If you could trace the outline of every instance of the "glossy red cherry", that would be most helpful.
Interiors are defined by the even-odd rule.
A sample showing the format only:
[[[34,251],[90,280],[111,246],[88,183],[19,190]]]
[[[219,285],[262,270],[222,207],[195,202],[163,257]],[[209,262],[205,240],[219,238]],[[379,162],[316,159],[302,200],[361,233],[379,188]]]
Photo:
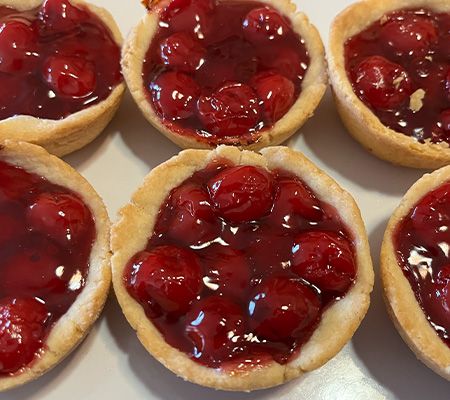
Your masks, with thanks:
[[[40,181],[38,177],[30,175],[23,169],[0,161],[0,205],[4,202],[11,202],[18,201],[30,195],[35,187]]]
[[[239,223],[258,219],[268,214],[273,204],[274,183],[270,173],[261,167],[247,166],[236,166],[224,170],[210,180],[207,185],[213,205],[218,214],[230,222],[235,223]]]
[[[450,108],[445,110],[440,114],[440,122],[444,131],[450,133]]]
[[[297,228],[299,223],[295,220],[299,217],[311,221],[320,221],[324,214],[319,202],[312,192],[298,179],[281,179],[278,184],[278,187],[275,195],[274,204],[270,217],[272,220],[276,220],[278,224],[288,228]]]
[[[350,242],[346,239],[331,232],[310,231],[298,235],[292,250],[293,254],[291,266],[292,270],[302,278],[318,287],[322,291],[329,291],[343,293],[348,289],[355,279],[356,273],[356,267]]]
[[[38,60],[37,47],[38,35],[30,24],[16,20],[10,20],[0,24],[0,72],[8,73],[12,74],[17,73],[27,73],[32,71]]]
[[[197,83],[189,76],[183,73],[171,71],[160,74],[150,86],[154,106],[159,115],[165,119],[174,120],[186,119],[192,116],[195,111],[195,106],[200,93],[200,89]]]
[[[66,193],[50,192],[44,193],[39,195],[29,207],[27,213],[27,219],[31,230],[44,234],[51,238],[63,246],[72,245],[80,240],[93,219],[92,218],[90,211],[84,203],[75,195]]]
[[[264,117],[267,122],[271,124],[277,121],[287,113],[293,104],[295,99],[294,96],[295,88],[293,82],[282,75],[270,72],[263,72],[258,74],[250,81],[250,85],[254,88],[258,96],[261,101],[264,112]]]
[[[185,244],[190,245],[212,241],[220,235],[220,230],[221,226],[220,222],[212,210],[208,193],[196,185],[192,184],[190,185],[184,185],[174,190],[171,195],[171,204],[173,208],[173,212],[167,230],[169,236]]]
[[[262,339],[266,339],[274,341],[282,341],[292,338],[301,337],[305,330],[319,318],[320,303],[320,299],[314,291],[298,281],[285,277],[272,277],[265,281],[255,288],[254,293],[249,303],[250,324],[254,327],[254,332]]]
[[[206,286],[213,291],[220,293],[231,298],[237,299],[241,298],[250,285],[251,274],[248,262],[243,251],[236,250],[219,244],[215,244],[208,247],[202,255],[202,262],[207,272],[203,280]]]
[[[261,113],[257,96],[253,89],[246,84],[232,83],[221,87],[210,96],[200,96],[198,103],[198,115],[205,128],[212,133],[219,136],[236,136],[245,134],[254,129],[259,121]]]
[[[197,303],[193,305],[192,309],[186,314],[186,335],[195,347],[193,353],[195,358],[202,359],[212,364],[220,362],[227,358],[231,358],[240,351],[239,345],[242,340],[245,332],[244,317],[240,306],[225,297],[219,296],[212,296],[202,299]]]
[[[243,28],[244,36],[249,42],[257,44],[264,42],[268,42],[276,40],[286,35],[291,29],[288,21],[273,9],[266,6],[264,7],[252,9],[245,17],[243,23]]]
[[[162,41],[160,45],[161,59],[164,64],[173,69],[185,72],[193,72],[203,64],[206,53],[205,48],[196,40],[192,36],[185,32],[176,32]]]
[[[285,77],[293,82],[298,81],[299,77],[304,75],[306,68],[306,64],[302,60],[299,53],[290,47],[279,47],[281,48],[267,49],[265,57],[261,62],[267,70],[273,71]]]
[[[446,76],[445,83],[445,88],[447,97],[450,102],[450,67],[449,69]]]
[[[22,244],[18,250],[11,257],[6,259],[2,266],[0,273],[1,280],[0,287],[3,293],[13,296],[17,293],[27,297],[38,297],[45,301],[55,299],[57,295],[62,296],[66,291],[68,282],[67,273],[60,250],[50,241],[43,239],[36,239],[29,243]]]
[[[431,45],[437,41],[439,36],[438,30],[435,24],[430,18],[418,15],[411,14],[401,15],[401,18],[396,18],[389,21],[382,26],[380,30],[380,38],[388,49],[393,53],[399,55],[408,55],[413,56],[422,54],[430,50]]]
[[[423,296],[423,305],[434,323],[442,327],[447,331],[450,327],[450,279],[439,279],[435,282],[430,282],[427,295]]]
[[[40,10],[39,17],[42,23],[41,30],[46,33],[51,34],[69,31],[77,28],[79,24],[88,18],[87,13],[71,4],[68,0],[45,0]]]
[[[16,372],[21,368],[32,361],[36,353],[42,346],[45,333],[45,323],[48,317],[47,311],[44,305],[36,300],[31,298],[3,298],[0,302],[0,374],[4,375]]]
[[[87,60],[79,57],[75,57],[59,55],[49,57],[44,63],[43,68],[43,75],[45,80],[48,84],[58,95],[78,98],[87,96],[94,91],[96,84],[96,73],[94,64]]]
[[[402,66],[393,63],[381,56],[371,56],[361,62],[356,69],[355,76],[355,86],[357,91],[364,96],[371,105],[378,109],[392,109],[397,107],[409,99],[409,97],[412,92],[412,87],[410,79],[407,73]]]
[[[144,251],[136,255],[127,266],[126,276],[128,289],[136,300],[148,305],[151,314],[157,315],[162,311],[168,313],[180,314],[186,312],[199,293],[202,287],[201,278],[201,268],[197,256],[190,250],[170,245],[166,245],[155,248],[150,251]]]
[[[17,241],[26,231],[24,220],[22,213],[14,207],[5,207],[0,209],[0,250],[4,246],[11,241]]]

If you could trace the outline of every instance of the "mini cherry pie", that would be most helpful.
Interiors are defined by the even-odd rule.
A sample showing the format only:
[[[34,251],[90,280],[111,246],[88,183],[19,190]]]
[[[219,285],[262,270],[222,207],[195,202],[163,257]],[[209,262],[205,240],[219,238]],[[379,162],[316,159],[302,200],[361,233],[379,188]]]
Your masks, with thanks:
[[[43,146],[49,151],[60,156],[78,149],[92,141],[107,125],[117,110],[125,87],[121,73],[120,62],[121,34],[111,15],[105,10],[78,0],[50,0],[16,1],[12,6],[11,1],[0,0],[0,140],[9,139],[28,141]]]
[[[431,174],[425,175],[411,187],[390,219],[384,238],[381,255],[381,270],[384,290],[388,310],[398,330],[408,345],[425,364],[448,380],[450,380],[450,262],[449,257],[450,235],[450,167],[445,167]]]
[[[352,5],[335,19],[331,29],[329,65],[330,75],[337,106],[342,119],[351,134],[365,147],[379,157],[400,165],[421,168],[437,168],[450,163],[450,17],[450,3],[441,0],[421,1],[415,0],[382,2],[370,0]]]
[[[109,259],[109,219],[102,201],[93,189],[78,173],[56,157],[50,155],[40,147],[22,142],[5,141],[0,143],[0,266],[0,391],[20,385],[38,377],[54,366],[73,350],[85,336],[101,312],[109,290],[111,277]]]
[[[335,355],[352,336],[366,312],[373,283],[373,274],[366,235],[359,211],[351,196],[300,154],[281,146],[262,150],[262,155],[222,146],[213,151],[187,150],[153,170],[120,213],[121,217],[112,234],[114,288],[122,310],[146,349],[163,364],[178,375],[197,384],[227,390],[253,390],[277,385],[319,367]]]
[[[181,147],[209,148],[222,144],[231,144],[256,149],[272,144],[279,144],[292,135],[313,113],[325,91],[327,80],[323,46],[319,34],[303,14],[295,12],[295,6],[288,1],[218,0],[171,0],[149,6],[149,11],[131,33],[124,47],[122,62],[125,78],[133,96],[147,119],[160,131]]]

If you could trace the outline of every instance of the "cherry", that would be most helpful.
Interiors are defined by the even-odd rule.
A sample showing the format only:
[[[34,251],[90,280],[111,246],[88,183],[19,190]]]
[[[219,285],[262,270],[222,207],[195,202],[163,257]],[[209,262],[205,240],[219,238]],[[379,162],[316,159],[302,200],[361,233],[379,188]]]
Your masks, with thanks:
[[[9,242],[18,240],[22,234],[24,234],[26,231],[23,214],[13,206],[14,207],[6,207],[0,208],[0,249],[4,246]]]
[[[207,193],[200,187],[194,184],[188,184],[175,189],[171,195],[171,204],[173,208],[173,212],[167,230],[169,236],[185,244],[190,245],[212,241],[220,235],[220,223],[213,211],[210,204],[210,199]]]
[[[220,245],[219,243],[208,247],[202,256],[202,260],[207,272],[204,278],[204,283],[208,288],[231,298],[240,299],[250,284],[250,268],[245,256],[244,252]]]
[[[277,121],[286,114],[293,104],[295,99],[294,96],[295,88],[293,82],[282,75],[270,72],[262,72],[253,77],[250,84],[255,90],[262,103],[262,107],[264,111],[264,117],[267,122],[271,124]]]
[[[204,47],[190,35],[185,32],[178,32],[171,35],[162,41],[160,45],[161,59],[164,64],[171,68],[186,72],[193,72],[201,66],[204,61],[206,51]]]
[[[29,73],[33,71],[38,59],[37,55],[38,37],[32,26],[28,23],[17,20],[10,20],[0,24],[0,72],[13,74],[18,73]]]
[[[450,133],[450,108],[445,110],[440,114],[440,120],[442,127],[443,130]]]
[[[269,213],[273,203],[273,198],[274,186],[273,179],[269,173],[261,167],[249,166],[235,166],[224,170],[208,181],[207,185],[214,208],[218,214],[228,221],[234,223],[241,223],[258,219]]]
[[[65,96],[78,98],[88,96],[94,91],[96,84],[96,73],[94,64],[87,60],[79,57],[59,55],[55,55],[50,57],[43,63],[43,76],[48,85],[60,95]]]
[[[35,187],[40,181],[39,177],[30,175],[23,169],[0,161],[0,204],[3,202],[11,202],[18,201],[31,194]]]
[[[200,89],[197,83],[189,76],[180,72],[171,71],[163,73],[157,77],[150,87],[154,106],[158,114],[165,119],[176,120],[189,118],[195,113],[195,105],[200,94]]]
[[[221,87],[208,97],[204,95],[199,98],[198,105],[198,115],[201,121],[208,131],[219,136],[237,136],[245,134],[256,127],[256,125],[260,119],[260,109],[257,96],[253,89],[245,84],[235,83],[230,83]]]
[[[429,282],[428,294],[422,298],[423,304],[433,322],[448,331],[450,327],[450,279],[446,278],[447,279],[439,279],[435,282]]]
[[[449,67],[445,80],[445,86],[447,99],[450,101],[450,69]]]
[[[297,229],[299,224],[298,217],[312,221],[317,221],[321,220],[324,214],[319,202],[312,192],[298,179],[284,178],[279,181],[274,201],[274,205],[270,216],[271,220],[276,221],[276,225],[279,225],[289,229]]]
[[[309,328],[318,319],[321,302],[319,298],[313,290],[303,284],[299,281],[285,277],[273,276],[256,287],[249,303],[250,324],[253,325],[253,330],[261,339],[265,339],[273,341],[283,341],[290,338],[294,339],[300,337],[304,334],[305,329]]]
[[[284,76],[291,81],[294,82],[298,80],[300,76],[304,75],[307,66],[303,63],[299,53],[290,47],[281,47],[274,49],[267,49],[264,53],[266,54],[262,61],[262,63],[266,69],[277,73]]]
[[[133,297],[141,303],[148,305],[150,314],[156,316],[162,311],[179,315],[186,312],[201,290],[201,269],[198,258],[192,251],[171,245],[158,246],[150,251],[144,251],[137,254],[126,267],[127,286]]]
[[[0,374],[6,375],[14,373],[32,361],[36,353],[42,346],[45,333],[45,323],[48,317],[47,311],[44,305],[36,300],[31,298],[4,298],[0,300]]]
[[[243,27],[244,37],[250,42],[256,44],[272,41],[279,39],[286,35],[291,29],[287,20],[281,16],[278,12],[266,6],[264,7],[252,9],[245,17],[243,23]]]
[[[362,61],[357,67],[355,72],[356,76],[355,82],[356,90],[363,95],[372,106],[379,109],[392,109],[398,107],[407,100],[412,92],[412,87],[410,79],[407,73],[403,67],[388,60],[381,56],[371,56]]]
[[[71,4],[68,0],[45,0],[42,6],[39,14],[39,18],[42,23],[41,29],[43,32],[51,34],[64,32],[73,30],[78,28],[79,24],[88,18],[87,13]]]
[[[329,291],[343,293],[348,289],[355,279],[356,273],[356,268],[351,245],[349,241],[338,235],[331,232],[310,231],[298,235],[293,249],[292,270],[302,278],[315,285],[322,291]]]
[[[220,362],[227,358],[231,358],[240,351],[239,342],[243,340],[243,336],[245,332],[245,322],[242,310],[237,304],[225,297],[213,295],[209,297],[201,299],[198,303],[194,304],[192,308],[186,315],[186,334],[188,338],[194,346],[194,357],[206,359],[211,363]]]
[[[27,219],[31,230],[39,232],[46,235],[63,246],[68,246],[78,242],[82,238],[86,231],[92,220],[92,216],[88,208],[76,195],[59,192],[45,192],[40,194],[28,208],[27,213]]]
[[[413,56],[422,54],[429,51],[432,44],[438,40],[439,34],[436,26],[430,18],[412,14],[401,15],[401,18],[396,18],[389,21],[382,26],[380,30],[380,38],[386,47],[395,54],[401,56],[408,55]]]

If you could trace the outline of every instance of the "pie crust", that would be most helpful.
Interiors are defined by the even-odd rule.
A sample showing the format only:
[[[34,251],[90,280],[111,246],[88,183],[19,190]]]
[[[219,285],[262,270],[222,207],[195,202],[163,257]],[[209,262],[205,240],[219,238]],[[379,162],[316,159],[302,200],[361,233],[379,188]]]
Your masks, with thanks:
[[[364,316],[368,308],[374,279],[367,236],[359,210],[353,198],[334,181],[301,154],[286,147],[268,147],[259,154],[227,146],[220,146],[214,150],[186,150],[154,169],[145,179],[142,185],[133,195],[130,203],[123,207],[119,213],[119,220],[112,230],[112,259],[113,281],[115,292],[124,314],[143,345],[156,359],[179,376],[197,384],[224,390],[247,391],[275,386],[281,384],[319,367],[336,355],[351,338]],[[204,168],[213,160],[218,158],[228,160],[235,165],[255,165],[270,169],[281,168],[301,178],[317,195],[318,199],[324,199],[335,208],[354,239],[356,252],[357,274],[355,282],[343,299],[333,304],[323,313],[321,321],[311,337],[303,346],[299,355],[284,365],[274,362],[242,371],[226,371],[203,366],[193,361],[184,353],[168,345],[161,334],[147,317],[141,305],[128,294],[123,278],[124,268],[132,256],[145,247],[153,229],[160,207],[172,189],[178,186],[195,172]]]
[[[350,6],[336,17],[331,26],[328,59],[330,79],[337,108],[341,118],[349,133],[369,151],[378,157],[389,162],[407,167],[435,169],[450,163],[450,148],[448,144],[443,142],[437,144],[429,142],[421,143],[413,138],[393,130],[382,124],[378,118],[354,93],[346,72],[344,52],[344,45],[347,40],[362,31],[374,22],[382,18],[386,13],[405,8],[418,8],[423,7],[435,12],[450,12],[450,3],[446,0],[364,0]]]
[[[258,150],[269,145],[277,145],[285,141],[297,131],[313,114],[326,90],[328,81],[323,43],[317,30],[309,21],[305,14],[296,12],[296,6],[288,0],[257,0],[269,5],[284,15],[289,16],[292,23],[293,30],[303,38],[310,57],[310,64],[303,80],[301,93],[289,111],[271,127],[263,131],[260,137],[252,143],[239,146],[251,150]],[[216,147],[200,139],[187,135],[178,134],[167,128],[155,112],[146,95],[142,76],[143,62],[151,42],[158,28],[158,9],[151,9],[130,33],[123,47],[122,60],[123,73],[131,94],[147,120],[157,129],[181,148],[211,148]],[[168,3],[166,0],[160,3]]]
[[[45,342],[45,346],[41,352],[30,364],[11,376],[0,376],[0,391],[4,391],[36,379],[52,368],[65,358],[84,338],[101,313],[109,291],[111,281],[110,260],[110,223],[106,208],[102,200],[89,183],[77,172],[62,160],[48,153],[42,147],[23,142],[7,141],[0,142],[0,160],[22,167],[27,171],[44,177],[53,183],[65,187],[78,194],[90,209],[95,220],[96,230],[96,237],[91,251],[89,271],[84,288],[65,314],[60,318],[52,328]]]
[[[411,187],[403,198],[400,204],[391,217],[385,232],[381,252],[381,275],[386,305],[390,316],[401,336],[418,358],[434,371],[450,381],[450,349],[437,334],[428,321],[414,294],[410,284],[397,261],[393,239],[396,227],[417,203],[428,193],[450,180],[450,166],[446,166],[430,174],[426,174]]]
[[[21,115],[8,118],[0,121],[0,140],[12,139],[18,141],[25,141],[42,146],[49,152],[58,156],[64,156],[81,148],[93,141],[105,128],[114,116],[119,106],[126,87],[124,81],[117,85],[107,98],[99,103],[70,115],[64,119],[58,120],[43,119],[30,116]],[[120,30],[112,16],[106,9],[89,4],[82,0],[69,0],[74,5],[80,4],[84,6],[101,19],[110,30],[115,41],[121,48],[123,40]],[[37,8],[42,4],[44,0],[0,0],[0,6],[9,6],[21,11]]]

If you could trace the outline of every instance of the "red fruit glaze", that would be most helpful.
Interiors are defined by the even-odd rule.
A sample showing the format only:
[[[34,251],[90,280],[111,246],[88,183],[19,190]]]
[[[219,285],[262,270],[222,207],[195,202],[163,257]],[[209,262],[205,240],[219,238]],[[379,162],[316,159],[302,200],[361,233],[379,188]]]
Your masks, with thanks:
[[[252,88],[246,85],[238,83],[230,83],[221,87],[209,96],[200,96],[198,103],[198,117],[208,131],[217,136],[235,136],[242,135],[254,129],[260,118],[260,108],[258,102],[258,97]]]
[[[346,292],[355,279],[356,273],[355,263],[350,242],[346,239],[331,232],[324,232],[316,231],[303,233],[297,236],[293,250],[292,270],[302,278],[315,285],[321,290],[325,290],[340,293]]]
[[[256,287],[252,296],[249,302],[249,309],[250,323],[254,331],[260,338],[275,341],[282,341],[287,339],[300,337],[305,334],[305,330],[317,321],[321,304],[318,294],[298,280],[294,280],[286,277],[271,277]]]
[[[432,191],[425,196],[411,209],[409,213],[397,226],[394,236],[394,243],[398,261],[415,294],[416,299],[423,310],[431,326],[435,329],[438,336],[450,347],[450,262],[448,250],[450,243],[450,183],[447,182]]]
[[[268,214],[273,204],[273,186],[272,175],[262,168],[250,166],[237,166],[225,170],[217,175],[209,181],[207,185],[211,198],[213,207],[219,215],[229,222],[234,223],[238,223],[250,221],[258,219]]]
[[[245,328],[243,310],[238,304],[234,303],[226,297],[218,296],[213,295],[202,299],[193,306],[186,316],[186,335],[194,346],[193,357],[203,363],[210,365],[220,364],[228,359],[231,359],[241,352],[239,345],[240,341],[244,340]]]
[[[216,0],[173,0],[161,12],[159,27],[148,50],[143,67],[143,79],[148,98],[163,123],[170,129],[179,134],[193,137],[213,145],[221,143],[251,143],[258,139],[261,132],[273,125],[286,113],[301,91],[301,85],[310,61],[301,37],[294,32],[289,20],[267,5],[252,1],[242,1],[224,2]],[[161,74],[183,72],[188,74],[197,84],[201,93],[197,111],[193,113],[189,103],[187,116],[180,118],[178,114],[168,113],[167,109],[177,109],[178,98],[170,98],[162,108],[155,95],[158,90],[155,85]],[[257,103],[267,102],[267,88],[271,85],[265,84],[260,97],[249,86],[255,75],[268,70],[274,71],[288,80],[277,80],[288,91],[282,100],[278,93],[277,100],[265,105],[267,111],[263,113]],[[169,85],[168,92],[173,93],[169,82],[163,82]]]
[[[147,313],[151,316],[158,316],[162,313],[175,314],[185,313],[201,289],[201,268],[196,255],[189,250],[174,246],[167,245],[157,247],[148,252],[141,252],[127,265],[126,284],[129,290],[137,300],[146,302]]]
[[[48,318],[48,314],[45,305],[32,298],[2,298],[0,301],[0,369],[3,374],[12,374],[31,362],[37,353],[42,347]]]
[[[244,359],[246,365],[261,364],[273,361],[284,364],[299,352],[318,324],[324,310],[345,295],[356,275],[355,257],[352,241],[334,208],[316,198],[310,188],[298,178],[285,171],[268,171],[260,167],[248,166],[230,166],[218,159],[194,174],[171,192],[161,207],[153,232],[145,249],[130,260],[123,276],[128,292],[145,310],[149,318],[168,343],[202,364],[214,368],[235,369]],[[189,279],[183,279],[182,295],[153,288],[170,288],[160,283],[173,279],[174,269],[177,277],[193,276],[190,291],[184,285]],[[162,257],[150,256],[162,248],[176,249],[185,254],[172,269]],[[298,274],[298,269],[306,264],[309,256],[320,270],[317,274],[305,268],[315,283]],[[159,306],[168,303],[184,305],[184,312],[176,314]],[[314,253],[314,246],[325,247],[327,258]],[[298,242],[309,245],[309,253],[300,251]],[[332,270],[323,273],[323,263],[328,260]],[[176,231],[178,225],[183,227]]]
[[[95,224],[90,211],[76,194],[67,189],[49,182],[44,178],[29,173],[22,169],[0,161],[0,223],[3,227],[0,234],[0,376],[14,373],[30,363],[39,350],[45,345],[45,340],[55,322],[66,312],[83,289],[89,268],[90,254],[95,234]],[[12,326],[23,332],[24,342],[18,343],[16,338],[11,338],[12,328],[5,327],[9,315]],[[45,319],[39,320],[32,315],[44,315]],[[17,303],[11,303],[17,298]]]
[[[253,77],[250,84],[255,90],[258,96],[261,101],[264,112],[264,118],[272,123],[277,121],[287,113],[295,101],[295,88],[292,81],[281,75],[270,72],[263,72]]]
[[[158,113],[168,119],[177,120],[189,118],[194,114],[197,100],[200,93],[200,88],[190,76],[180,72],[170,72],[166,72],[157,77],[151,84],[153,103]]]
[[[122,79],[120,68],[120,48],[115,42],[110,31],[99,18],[82,5],[73,5],[67,0],[46,0],[40,8],[22,12],[8,7],[0,7],[0,121],[18,115],[28,115],[40,118],[58,120],[105,100]]]
[[[414,138],[422,143],[428,140],[435,143],[442,142],[450,143],[450,136],[444,126],[446,122],[444,110],[450,108],[449,70],[450,66],[448,46],[450,39],[450,13],[435,13],[426,9],[414,9],[412,10],[399,10],[388,14],[357,35],[349,39],[345,45],[345,56],[347,73],[357,96],[369,107],[385,126]],[[425,92],[422,106],[419,110],[410,108],[410,96],[420,88]]]

